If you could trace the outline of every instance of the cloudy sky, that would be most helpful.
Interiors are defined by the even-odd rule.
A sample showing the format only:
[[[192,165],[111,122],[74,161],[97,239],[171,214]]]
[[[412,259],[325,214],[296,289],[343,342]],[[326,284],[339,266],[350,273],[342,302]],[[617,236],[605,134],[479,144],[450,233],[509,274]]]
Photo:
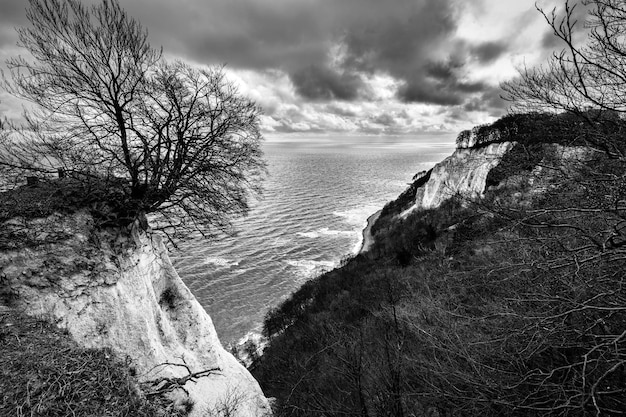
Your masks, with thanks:
[[[153,46],[163,46],[166,57],[181,59],[197,65],[225,64],[231,79],[264,108],[263,129],[266,137],[351,134],[408,135],[451,133],[492,120],[505,112],[507,104],[500,99],[499,83],[516,75],[516,67],[542,62],[555,46],[547,26],[534,6],[534,0],[179,0],[119,0],[124,8],[147,28]],[[22,53],[16,46],[15,26],[25,25],[24,0],[0,0],[0,60]],[[0,91],[0,114],[15,118],[21,112],[13,99]],[[539,4],[550,9],[559,0],[543,0]]]

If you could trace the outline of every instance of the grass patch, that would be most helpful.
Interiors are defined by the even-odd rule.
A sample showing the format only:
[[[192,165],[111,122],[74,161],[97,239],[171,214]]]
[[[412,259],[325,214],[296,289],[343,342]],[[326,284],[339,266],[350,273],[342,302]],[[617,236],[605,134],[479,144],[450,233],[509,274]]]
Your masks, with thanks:
[[[127,364],[116,360],[108,349],[86,349],[78,347],[67,334],[46,322],[25,316],[12,310],[0,310],[0,416],[162,416],[177,416],[176,411],[168,410],[166,403],[149,402],[142,396]]]

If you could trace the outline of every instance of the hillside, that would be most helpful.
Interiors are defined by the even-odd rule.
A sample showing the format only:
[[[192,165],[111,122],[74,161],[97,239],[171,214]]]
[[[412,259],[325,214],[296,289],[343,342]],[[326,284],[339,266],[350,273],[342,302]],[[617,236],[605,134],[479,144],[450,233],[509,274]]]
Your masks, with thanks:
[[[10,358],[3,370],[3,384],[13,388],[4,391],[0,415],[19,415],[27,410],[34,415],[152,415],[144,398],[167,405],[169,415],[187,415],[191,416],[224,415],[257,417],[271,413],[268,402],[250,373],[221,345],[211,319],[179,277],[171,263],[160,235],[148,230],[146,220],[139,219],[125,227],[110,225],[106,218],[94,216],[95,208],[67,209],[55,205],[37,208],[0,222],[0,306],[7,305],[15,316],[11,321],[15,332],[7,331],[0,319],[0,338],[11,340],[0,349],[3,358]],[[51,201],[59,198],[53,185],[43,184],[1,195],[4,203],[0,207],[11,208],[10,199],[17,208],[24,201],[33,201],[34,196],[41,198],[51,191]],[[125,401],[121,389],[102,392],[104,396],[89,395],[96,387],[79,382],[91,370],[96,384],[120,383],[128,386],[124,392],[137,393]],[[120,404],[107,410],[98,409],[97,403],[108,396]],[[43,319],[33,330],[22,326],[33,318]],[[68,362],[65,356],[68,352],[80,359],[82,363]],[[71,402],[64,408],[56,407],[56,400]],[[75,385],[71,379],[74,374],[82,376]],[[66,333],[60,337],[55,326]],[[51,382],[51,387],[41,386]]]
[[[414,182],[398,199],[386,206],[372,229],[375,241],[369,251],[308,283],[266,317],[265,331],[272,341],[252,370],[267,395],[277,397],[278,415],[301,416],[340,415],[381,416],[549,416],[622,415],[626,407],[626,292],[623,287],[626,276],[626,161],[615,151],[623,148],[620,142],[598,142],[598,131],[606,137],[619,138],[624,127],[619,119],[603,120],[589,126],[566,115],[513,115],[459,136],[459,148],[451,158],[430,171],[416,175]],[[479,168],[488,147],[507,148],[487,170]],[[433,205],[429,187],[450,192]]]
[[[170,402],[162,398],[153,398],[149,400],[141,393],[138,382],[126,363],[116,359],[109,349],[85,349],[77,345],[69,335],[50,323],[21,314],[13,310],[0,307],[0,391],[2,395],[0,402],[0,416],[11,417],[22,415],[43,416],[95,416],[184,417],[188,413],[175,407]]]

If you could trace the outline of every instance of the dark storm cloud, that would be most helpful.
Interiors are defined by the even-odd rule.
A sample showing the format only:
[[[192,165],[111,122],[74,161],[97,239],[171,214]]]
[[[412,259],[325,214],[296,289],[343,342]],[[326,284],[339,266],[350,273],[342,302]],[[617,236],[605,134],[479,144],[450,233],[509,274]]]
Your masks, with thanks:
[[[398,91],[398,97],[405,102],[416,102],[443,105],[460,105],[471,96],[489,89],[490,87],[482,82],[472,82],[463,80],[463,76],[465,65],[465,61],[458,58],[441,62],[429,62],[422,67],[422,71],[408,79]]]
[[[413,1],[395,0],[370,4],[369,12],[376,8],[377,14],[364,16],[346,28],[344,40],[348,57],[346,64],[365,70],[386,70],[395,75],[402,76],[411,72],[423,62],[437,53],[442,44],[456,28],[455,11],[451,0],[429,0]]]
[[[592,4],[586,5],[579,1],[573,3],[570,20],[573,24],[575,21],[575,28],[573,33],[575,42],[583,40],[586,36],[590,27],[585,23],[589,18],[589,13],[592,7]],[[546,31],[543,36],[541,42],[542,47],[547,50],[557,50],[565,46],[564,41],[554,34],[554,29],[546,25]],[[552,20],[552,13],[556,13],[556,18],[555,22],[557,27],[561,24],[561,20],[565,15],[562,5],[558,5],[560,6],[552,9],[548,8],[543,9],[543,13],[545,13],[548,19]]]
[[[330,100],[334,99],[345,100],[355,100],[359,95],[359,91],[366,89],[362,81],[356,74],[346,73],[341,73],[324,66],[311,65],[295,72],[291,74],[291,79],[295,84],[297,92],[303,97],[314,100]]]
[[[444,81],[455,77],[455,72],[464,66],[462,62],[456,62],[448,61],[446,62],[429,62],[424,65],[425,73],[428,76],[435,79]]]
[[[306,65],[319,62],[325,58],[328,46],[331,12],[321,7],[323,1],[303,0],[296,2],[285,0],[266,1],[262,0],[213,0],[209,2],[198,0],[189,0],[177,3],[166,0],[135,0],[125,6],[129,13],[139,18],[143,24],[149,28],[152,42],[163,46],[166,51],[174,52],[201,63],[225,63],[230,66],[254,69],[277,68],[295,68],[300,62]]]
[[[453,89],[461,93],[476,93],[483,92],[491,87],[486,84],[482,82],[475,82],[455,81],[453,85]]]
[[[201,63],[226,63],[229,67],[255,69],[278,68],[288,73],[299,94],[306,99],[325,100],[337,99],[354,100],[368,96],[360,74],[386,74],[414,88],[412,81],[427,76],[429,63],[450,58],[451,39],[456,31],[461,2],[454,0],[303,0],[296,2],[285,0],[268,1],[256,0],[214,0],[209,4],[196,0],[189,0],[179,5],[165,0],[136,0],[125,6],[132,15],[137,17],[149,28],[153,42],[164,46],[165,52],[169,50]],[[427,102],[441,102],[436,97],[436,89],[419,94],[403,94],[412,98],[424,97]],[[328,52],[334,47],[340,51],[339,56],[330,57]],[[422,84],[421,89],[438,88],[437,83]]]
[[[397,96],[401,101],[449,105],[463,104],[470,98],[484,92],[488,87],[480,83],[467,82],[466,65],[470,62],[490,63],[506,51],[506,42],[489,42],[473,46],[454,38],[459,18],[469,5],[459,0],[236,0],[182,0],[175,2],[168,0],[121,0],[123,7],[149,30],[149,37],[154,46],[164,45],[164,52],[203,64],[225,64],[229,67],[255,70],[278,69],[287,73],[298,94],[306,100],[357,100],[371,97],[366,80],[372,73],[392,76],[398,86]],[[25,1],[0,0],[2,29],[24,24]],[[7,37],[0,29],[0,46]],[[479,7],[482,1],[472,1],[471,8]],[[89,5],[101,0],[82,0]]]
[[[14,25],[24,23],[26,20],[25,14],[25,10],[28,4],[26,1],[0,0],[0,23],[4,24],[7,23]]]
[[[25,11],[27,3],[22,1],[0,0],[0,48],[8,46],[11,47],[15,46],[17,39],[17,34],[15,30],[15,27],[24,25],[26,22]]]
[[[510,103],[502,98],[503,92],[499,87],[492,86],[487,88],[479,95],[467,101],[463,106],[463,110],[468,111],[481,111],[486,112],[493,117],[499,117],[505,114],[507,108],[509,107]]]
[[[462,103],[462,99],[461,95],[453,91],[440,89],[439,84],[431,82],[425,80],[421,80],[406,84],[399,89],[398,93],[398,97],[405,102],[416,102],[443,105],[458,105]]]
[[[427,78],[417,79],[403,85],[398,92],[398,97],[405,102],[416,102],[443,105],[460,105],[467,99],[477,93],[483,93],[494,88],[482,82],[471,82],[461,81],[452,74],[447,80],[434,80]]]
[[[449,0],[424,0],[417,2],[396,1],[394,5],[384,2],[379,3],[379,15],[371,19],[364,19],[354,26],[347,29],[342,41],[346,48],[344,66],[360,71],[372,73],[387,73],[407,86],[397,93],[403,100],[440,104],[458,100],[450,97],[439,97],[434,89],[438,84],[423,79],[429,77],[440,77],[447,78],[452,75],[452,69],[432,64],[443,56],[451,62],[456,61],[448,56],[446,50],[449,46],[449,40],[456,28],[456,10],[453,2]],[[417,84],[412,80],[419,80]]]
[[[491,41],[493,42],[486,42],[472,47],[472,55],[476,57],[480,62],[485,63],[493,62],[497,59],[507,51],[507,44],[504,42]]]
[[[562,40],[557,37],[552,29],[547,29],[543,36],[542,35],[541,44],[544,49],[555,49],[558,47],[562,47],[565,45]]]
[[[326,105],[324,108],[325,112],[333,114],[344,117],[351,118],[356,117],[360,114],[359,113],[353,110],[343,107],[340,106],[334,103],[333,103]]]

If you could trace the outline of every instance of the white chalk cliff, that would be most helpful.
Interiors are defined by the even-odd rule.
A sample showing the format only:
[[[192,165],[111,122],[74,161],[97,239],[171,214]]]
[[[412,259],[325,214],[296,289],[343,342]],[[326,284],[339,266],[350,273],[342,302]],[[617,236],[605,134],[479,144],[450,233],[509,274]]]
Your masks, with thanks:
[[[414,204],[402,213],[403,217],[417,209],[426,209],[438,207],[444,201],[456,195],[460,195],[470,199],[480,197],[484,191],[488,172],[497,165],[505,153],[513,147],[514,142],[501,142],[478,148],[468,148],[456,149],[452,155],[434,166],[427,182],[417,189]]]
[[[28,314],[48,318],[67,330],[80,345],[91,348],[109,347],[121,358],[129,358],[138,378],[154,391],[170,387],[169,396],[179,401],[188,397],[195,405],[190,416],[221,415],[228,411],[230,416],[253,417],[271,414],[268,402],[254,378],[232,355],[223,349],[210,318],[180,278],[170,262],[167,252],[159,236],[144,233],[138,227],[126,235],[94,229],[92,217],[84,211],[71,215],[57,215],[28,221],[15,219],[0,225],[5,230],[14,230],[15,240],[23,240],[23,245],[0,251],[0,276],[16,295],[15,303]],[[186,382],[183,389],[175,388],[175,381]],[[195,379],[184,381],[191,374],[198,374]]]

